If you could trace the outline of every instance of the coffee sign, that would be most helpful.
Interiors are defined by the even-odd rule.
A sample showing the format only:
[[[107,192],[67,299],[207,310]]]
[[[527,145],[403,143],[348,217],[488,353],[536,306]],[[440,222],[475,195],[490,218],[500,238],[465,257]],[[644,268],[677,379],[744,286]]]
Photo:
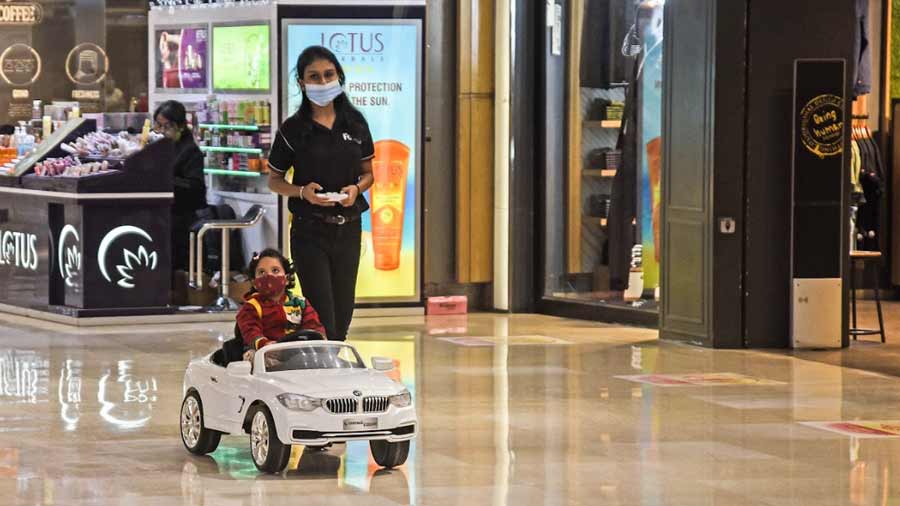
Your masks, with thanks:
[[[35,2],[25,2],[11,1],[7,0],[6,2],[0,2],[0,25],[18,25],[27,26],[39,24],[42,20],[43,12],[41,6]]]

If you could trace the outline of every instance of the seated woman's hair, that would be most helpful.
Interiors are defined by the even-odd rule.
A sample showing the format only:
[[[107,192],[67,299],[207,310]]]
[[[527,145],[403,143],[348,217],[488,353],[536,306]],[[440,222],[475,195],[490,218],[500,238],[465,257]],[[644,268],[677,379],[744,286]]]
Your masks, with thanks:
[[[254,254],[247,269],[246,275],[251,279],[256,278],[256,270],[261,259],[266,258],[274,258],[280,261],[287,280],[286,290],[290,291],[294,288],[295,282],[295,270],[292,262],[288,259],[279,251],[273,248],[267,248],[260,252]],[[255,292],[255,287],[251,292]]]

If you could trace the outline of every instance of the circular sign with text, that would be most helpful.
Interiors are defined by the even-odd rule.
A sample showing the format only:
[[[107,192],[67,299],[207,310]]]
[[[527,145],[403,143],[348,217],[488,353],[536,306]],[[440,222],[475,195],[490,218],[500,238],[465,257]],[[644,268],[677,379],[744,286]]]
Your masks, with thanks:
[[[16,43],[5,49],[0,55],[0,76],[6,84],[16,87],[22,87],[31,85],[37,80],[41,73],[42,64],[40,56],[34,48],[22,43]]]
[[[801,124],[801,139],[807,150],[821,158],[841,154],[843,149],[843,132],[844,128],[843,113],[844,100],[840,97],[829,93],[815,97],[803,107],[800,114]]]
[[[69,53],[66,60],[66,73],[69,79],[76,85],[93,85],[98,83],[104,79],[108,71],[109,63],[107,55],[101,47],[93,43],[82,43],[73,48]]]

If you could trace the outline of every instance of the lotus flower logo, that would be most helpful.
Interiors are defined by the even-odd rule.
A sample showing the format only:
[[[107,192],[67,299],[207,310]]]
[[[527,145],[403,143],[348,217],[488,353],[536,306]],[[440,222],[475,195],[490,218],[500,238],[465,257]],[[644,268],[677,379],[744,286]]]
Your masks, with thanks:
[[[139,245],[135,251],[123,248],[123,263],[116,265],[115,269],[121,277],[115,283],[120,287],[130,289],[135,287],[135,275],[142,273],[156,270],[158,261],[157,251],[149,250],[143,245]],[[145,230],[134,226],[126,225],[117,227],[106,234],[102,240],[98,249],[97,260],[101,275],[112,284],[113,280],[107,268],[107,255],[113,243],[120,237],[131,235],[137,236],[150,243],[154,242],[152,238]]]
[[[64,280],[68,287],[77,287],[77,278],[81,269],[81,254],[79,250],[80,238],[77,229],[71,225],[66,225],[62,230],[59,237],[58,252],[58,263],[60,275]],[[68,247],[66,245],[66,240],[70,234],[77,242]]]
[[[80,271],[81,267],[81,255],[76,244],[71,246],[71,247],[65,250],[65,255],[66,261],[62,269],[64,279],[67,286],[72,287],[76,286],[74,280]]]
[[[133,272],[140,267],[145,267],[151,271],[156,269],[157,263],[157,252],[148,253],[144,246],[139,246],[136,254],[126,249],[123,249],[125,264],[116,266],[117,271],[122,277],[117,283],[119,287],[128,288],[133,288]]]

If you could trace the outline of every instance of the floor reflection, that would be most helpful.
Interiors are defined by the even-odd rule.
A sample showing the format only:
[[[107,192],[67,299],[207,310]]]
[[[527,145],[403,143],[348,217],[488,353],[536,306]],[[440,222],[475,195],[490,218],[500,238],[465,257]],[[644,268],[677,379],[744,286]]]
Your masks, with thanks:
[[[312,452],[296,446],[287,472],[277,475],[258,474],[249,454],[249,436],[228,435],[210,457],[191,457],[183,448],[177,432],[183,373],[188,361],[215,348],[234,325],[184,325],[152,333],[105,327],[95,335],[79,329],[0,323],[0,496],[3,504],[42,505],[291,505],[302,504],[431,505],[765,505],[887,505],[900,503],[900,439],[868,439],[819,430],[808,422],[895,420],[900,409],[900,379],[784,355],[757,352],[710,350],[657,342],[652,331],[536,316],[473,315],[432,320],[419,317],[356,319],[352,339],[368,364],[373,356],[390,356],[396,364],[392,376],[414,394],[421,428],[405,465],[395,470],[379,469],[363,441]],[[638,376],[692,380],[674,388],[620,379]]]
[[[34,404],[41,402],[46,402],[49,391],[49,361],[34,350],[25,350],[12,349],[0,351],[0,402],[21,402]]]
[[[121,360],[117,362],[115,375],[108,369],[100,379],[98,386],[97,399],[100,404],[100,415],[104,420],[120,429],[136,429],[145,426],[151,420],[153,407],[157,399],[158,386],[156,378],[151,376],[143,377],[136,377],[131,373],[134,365],[134,360]]]

